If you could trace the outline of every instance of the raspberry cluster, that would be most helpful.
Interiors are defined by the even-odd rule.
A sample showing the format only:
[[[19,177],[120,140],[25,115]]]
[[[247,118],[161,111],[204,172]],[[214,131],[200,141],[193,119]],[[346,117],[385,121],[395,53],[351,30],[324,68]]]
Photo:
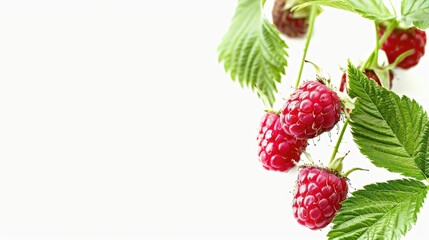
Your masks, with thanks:
[[[307,147],[307,141],[331,130],[339,122],[342,110],[349,113],[349,109],[343,109],[343,105],[337,93],[323,79],[319,79],[305,82],[290,95],[279,112],[266,112],[262,119],[257,139],[258,143],[258,156],[263,167],[268,170],[285,172],[294,167]],[[343,158],[335,159],[335,152],[327,168],[311,165],[302,166],[299,172],[292,204],[293,214],[298,223],[313,230],[322,229],[331,223],[336,214],[341,208],[341,202],[347,198],[348,186],[346,177],[341,175],[342,163]],[[363,73],[371,80],[375,81],[379,86],[388,81],[391,89],[394,76],[393,69],[397,67],[407,69],[417,65],[421,58],[425,53],[425,46],[427,41],[425,32],[416,28],[403,29],[399,28],[394,29],[396,25],[392,25],[388,28],[389,36],[382,36],[387,30],[382,23],[377,23],[379,36],[384,40],[381,48],[386,53],[389,65],[378,66],[378,47],[363,66]],[[309,16],[304,12],[298,13],[290,10],[294,7],[306,1],[297,0],[275,0],[272,12],[273,22],[279,31],[290,37],[300,37],[306,35],[309,25]],[[346,92],[347,76],[344,72],[339,91]]]
[[[260,162],[265,169],[277,171],[286,171],[295,166],[307,145],[307,140],[318,136],[323,133],[332,129],[339,120],[342,109],[339,96],[326,85],[324,81],[320,79],[316,81],[307,81],[294,91],[284,105],[280,113],[270,112],[265,113],[261,121],[259,133],[257,138],[259,149],[258,153]],[[311,229],[319,229],[328,225],[341,207],[340,202],[346,198],[348,188],[344,178],[336,175],[329,170],[312,166],[308,166],[300,170],[293,205],[293,211],[296,218],[299,223]]]
[[[269,170],[286,171],[293,167],[295,162],[299,161],[300,156],[307,146],[307,140],[318,136],[324,132],[331,130],[339,120],[342,108],[340,99],[337,94],[321,81],[307,81],[300,87],[294,91],[286,102],[280,114],[270,112],[265,114],[261,121],[259,133],[257,138],[259,149],[258,154],[263,167]]]

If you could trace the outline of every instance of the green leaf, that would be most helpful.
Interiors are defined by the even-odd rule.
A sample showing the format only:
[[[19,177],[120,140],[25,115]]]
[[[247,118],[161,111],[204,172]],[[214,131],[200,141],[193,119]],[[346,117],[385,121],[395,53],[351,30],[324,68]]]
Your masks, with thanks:
[[[348,1],[359,14],[366,18],[377,21],[385,21],[390,20],[395,18],[395,15],[392,14],[385,5],[383,0],[348,0]]]
[[[287,46],[281,38],[279,33],[275,27],[263,16],[262,8],[265,1],[257,0],[239,0],[237,8],[230,27],[218,48],[219,56],[219,61],[224,63],[225,70],[230,73],[233,80],[237,79],[241,86],[246,86],[258,92],[258,96],[262,97],[266,104],[272,106],[275,101],[274,95],[277,91],[277,85],[281,80],[281,75],[285,73],[285,68],[287,65],[286,57],[288,56],[286,50]]]
[[[353,240],[360,239],[383,240],[387,239],[392,240],[399,239],[408,232],[417,220],[417,214],[422,206],[427,193],[427,187],[419,181],[408,179],[401,179],[399,180],[394,180],[383,183],[378,183],[365,186],[364,189],[353,192],[353,196],[342,203],[342,208],[334,219],[334,225],[332,229],[328,234],[329,240]]]
[[[310,5],[320,5],[327,6],[339,9],[357,13],[361,15],[366,18],[380,22],[395,19],[395,15],[392,14],[385,5],[383,0],[308,0],[307,3],[298,6],[297,9],[302,9],[300,8],[306,7]]]
[[[414,24],[417,28],[424,29],[429,28],[429,1],[427,0],[402,0],[401,7],[401,12],[402,16],[401,23],[402,21],[405,25],[409,25]]]
[[[417,20],[413,22],[414,26],[420,29],[424,29],[422,30],[429,28],[429,20],[423,20],[421,21]],[[425,13],[425,16],[428,16],[429,14],[429,13]]]
[[[389,69],[383,68],[385,69],[377,69],[377,68],[373,70],[380,81],[381,84],[384,88],[389,89],[390,89],[390,74]]]
[[[339,9],[348,11],[355,12],[352,6],[352,5],[349,4],[347,0],[307,0],[306,2],[297,6],[293,9],[294,11],[299,10],[312,5],[319,5],[331,7]]]
[[[348,75],[350,88],[349,95],[353,98],[357,97],[355,104],[355,108],[351,113],[351,124],[353,137],[361,152],[369,158],[376,166],[385,168],[390,171],[399,173],[405,176],[413,177],[419,179],[426,179],[429,175],[429,162],[427,157],[428,151],[429,123],[427,114],[417,102],[405,96],[401,97],[390,91],[377,85],[375,81],[369,81],[367,77],[360,71],[349,63]]]
[[[428,169],[427,169],[429,166],[429,139],[428,137],[428,142],[426,154],[426,166],[427,164],[426,168],[426,172],[428,172]]]

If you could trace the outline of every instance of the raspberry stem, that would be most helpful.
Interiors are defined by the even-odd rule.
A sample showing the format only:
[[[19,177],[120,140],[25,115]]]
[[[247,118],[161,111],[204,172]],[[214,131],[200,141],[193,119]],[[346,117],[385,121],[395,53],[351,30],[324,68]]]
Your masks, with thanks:
[[[378,25],[375,21],[374,23],[376,35],[376,49],[374,50],[375,54],[374,53],[374,58],[371,64],[373,66],[377,66],[378,64],[378,53],[381,45],[379,41]]]
[[[303,55],[301,61],[300,69],[299,70],[297,80],[295,86],[295,88],[298,88],[300,83],[303,70],[304,64],[306,57],[308,49],[312,36],[313,29],[314,27],[315,19],[317,15],[317,10],[316,6],[310,6],[311,10],[309,20],[309,29],[306,36],[306,40],[304,48]]]
[[[386,30],[380,39],[377,38],[379,38],[378,33],[378,27],[377,23],[375,24],[376,34],[376,39],[377,41],[375,49],[373,51],[364,64],[362,65],[361,70],[363,71],[369,68],[369,67],[373,67],[373,64],[377,65],[378,63],[378,54],[380,47],[386,40],[396,27],[397,27],[398,23],[395,21],[391,23],[390,23],[387,28]]]
[[[392,22],[388,27],[384,33],[379,41],[378,46],[381,46],[387,39],[396,27],[397,27],[398,23],[395,21],[396,22]]]
[[[353,168],[351,169],[345,173],[341,175],[344,177],[347,178],[349,174],[355,171],[369,171],[368,169],[358,168]]]
[[[335,157],[338,152],[339,147],[342,141],[342,139],[344,135],[345,131],[347,128],[349,122],[349,118],[346,118],[346,119],[342,128],[338,139],[334,148],[334,150],[331,156],[331,158],[329,162],[328,167],[331,167],[334,162]]]

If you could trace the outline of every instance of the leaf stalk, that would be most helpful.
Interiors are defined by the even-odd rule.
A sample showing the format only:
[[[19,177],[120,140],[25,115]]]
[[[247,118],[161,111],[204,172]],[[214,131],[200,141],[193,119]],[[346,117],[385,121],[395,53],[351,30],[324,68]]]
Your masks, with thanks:
[[[388,26],[386,30],[379,40],[378,29],[378,25],[379,24],[375,23],[376,37],[376,44],[375,48],[364,64],[362,65],[361,70],[363,71],[372,66],[378,64],[378,54],[379,50],[382,45],[393,31],[397,26],[399,24],[395,21],[388,25]]]
[[[347,178],[349,174],[355,171],[369,171],[368,169],[358,168],[353,168],[347,171],[347,172],[343,174],[344,175],[342,176]]]
[[[315,22],[316,17],[318,12],[317,11],[317,7],[315,6],[310,6],[311,9],[309,21],[309,29],[306,36],[306,40],[304,48],[303,55],[301,61],[300,69],[299,70],[297,80],[295,86],[295,88],[298,88],[300,84],[302,74],[306,57],[309,45],[311,40]]]
[[[342,141],[342,139],[347,128],[349,122],[349,118],[346,118],[346,119],[342,128],[338,139],[334,148],[334,150],[332,154],[329,162],[328,167],[332,165],[336,156],[336,155],[338,152],[339,147]]]

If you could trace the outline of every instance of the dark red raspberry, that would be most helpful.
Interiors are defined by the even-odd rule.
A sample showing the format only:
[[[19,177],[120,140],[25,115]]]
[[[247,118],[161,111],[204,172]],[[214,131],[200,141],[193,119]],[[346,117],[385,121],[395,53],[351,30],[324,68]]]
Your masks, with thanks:
[[[290,37],[302,37],[307,33],[309,24],[308,26],[309,17],[296,17],[292,11],[291,13],[291,9],[285,9],[286,0],[276,0],[272,12],[273,22],[279,31],[286,35]]]
[[[312,166],[308,166],[300,170],[292,206],[294,215],[299,223],[313,230],[324,228],[332,221],[336,213],[341,207],[340,203],[346,199],[348,191],[348,186],[345,178],[338,175],[328,170]]]
[[[318,81],[307,81],[294,91],[290,97],[286,102],[281,113],[280,121],[283,129],[286,133],[298,139],[309,139],[317,136],[324,132],[331,130],[340,119],[341,109],[341,104],[340,99],[336,93],[330,89],[324,84]]]
[[[382,86],[381,82],[378,77],[373,70],[365,70],[364,73],[368,78],[373,80],[380,86]],[[341,82],[340,86],[339,91],[344,92],[344,91],[346,87],[347,79],[347,75],[345,72],[342,76]],[[390,89],[392,88],[392,84],[394,77],[393,71],[390,70],[389,73]]]
[[[420,59],[425,53],[425,47],[427,39],[425,32],[416,28],[402,29],[396,28],[390,35],[383,44],[381,48],[385,51],[390,64],[394,62],[398,56],[407,51],[413,49],[414,53],[410,55],[401,61],[397,66],[404,69],[407,69],[417,65]],[[385,30],[383,27],[379,27],[379,34],[381,38]]]
[[[259,147],[258,155],[263,167],[268,170],[283,171],[287,171],[295,165],[292,161],[299,162],[301,153],[305,150],[307,144],[307,140],[298,140],[293,137],[286,134],[284,132],[281,128],[279,121],[279,115],[274,113],[266,113],[261,120],[261,125],[257,139]]]

